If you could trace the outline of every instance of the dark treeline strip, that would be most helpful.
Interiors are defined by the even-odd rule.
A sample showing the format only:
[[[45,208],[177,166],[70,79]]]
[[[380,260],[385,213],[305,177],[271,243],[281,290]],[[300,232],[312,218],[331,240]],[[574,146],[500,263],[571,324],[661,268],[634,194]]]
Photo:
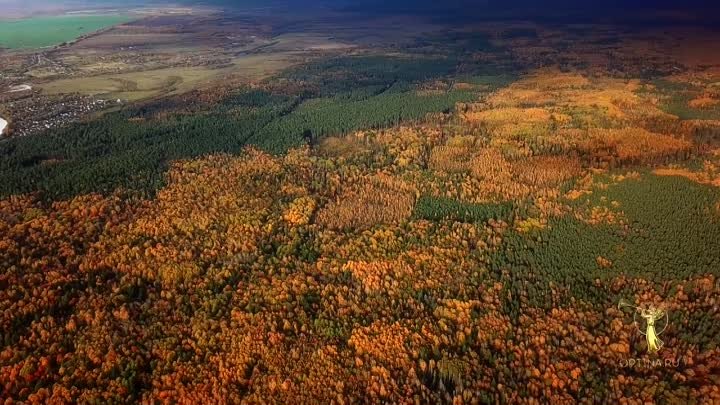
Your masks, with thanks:
[[[60,197],[95,191],[106,192],[120,186],[141,190],[151,190],[160,184],[161,174],[170,160],[216,152],[240,151],[245,142],[238,135],[250,132],[266,117],[262,112],[242,119],[231,119],[227,117],[210,115],[181,117],[175,117],[165,121],[139,122],[129,121],[125,114],[112,114],[99,120],[70,127],[52,134],[17,139],[0,144],[0,171],[4,180],[0,186],[0,194],[5,195],[39,190],[49,197]]]
[[[442,220],[450,220],[462,222],[483,222],[492,219],[505,219],[512,211],[513,207],[513,203],[495,203],[479,204],[467,203],[448,198],[429,196],[422,196],[416,203],[413,214],[414,218],[439,221]]]
[[[427,113],[448,111],[458,102],[471,100],[475,95],[470,92],[452,91],[437,95],[419,95],[413,92],[401,93],[386,93],[363,100],[322,99],[312,100],[289,114],[273,121],[249,139],[249,143],[273,153],[282,153],[303,142],[335,134],[346,134],[355,130],[385,127],[396,125],[404,121],[422,119]]]
[[[334,58],[313,63],[294,69],[284,74],[284,78],[309,83],[319,97],[331,97],[364,89],[387,88],[394,87],[398,89],[409,84],[437,78],[443,78],[455,73],[459,61],[455,56],[443,57],[412,57],[361,56]]]

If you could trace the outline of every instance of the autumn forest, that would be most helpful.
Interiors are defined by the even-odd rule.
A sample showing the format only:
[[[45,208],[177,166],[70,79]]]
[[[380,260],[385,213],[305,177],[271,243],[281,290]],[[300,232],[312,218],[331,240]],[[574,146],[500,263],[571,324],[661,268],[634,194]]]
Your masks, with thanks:
[[[381,50],[320,54],[260,81],[215,83],[206,88],[127,105],[41,134],[0,141],[0,404],[547,404],[720,404],[720,58],[689,48],[653,28],[637,33],[604,26],[579,28],[520,23],[516,26],[490,23],[387,45]],[[653,353],[633,311],[617,305],[661,305],[668,315],[657,322],[662,349]]]

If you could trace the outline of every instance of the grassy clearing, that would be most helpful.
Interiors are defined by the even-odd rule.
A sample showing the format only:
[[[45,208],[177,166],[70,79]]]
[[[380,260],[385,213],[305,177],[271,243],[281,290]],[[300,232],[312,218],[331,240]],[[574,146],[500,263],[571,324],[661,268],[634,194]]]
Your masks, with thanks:
[[[86,95],[103,96],[133,101],[171,93],[182,89],[189,90],[195,85],[205,82],[219,74],[219,70],[201,67],[203,68],[172,68],[123,74],[105,75],[56,80],[39,86],[48,94],[57,94],[78,93]]]
[[[273,38],[273,43],[271,46],[274,51],[283,50],[291,51],[299,49],[320,50],[328,50],[352,48],[354,46],[336,41],[323,35],[299,33],[291,33],[289,34],[283,34]]]
[[[74,40],[80,36],[115,25],[130,21],[132,17],[123,15],[94,15],[92,16],[65,16],[37,17],[19,20],[0,21],[0,47],[15,49],[25,49],[47,47]]]
[[[134,101],[186,92],[225,76],[239,76],[248,80],[257,80],[271,75],[289,66],[292,62],[287,54],[274,54],[272,55],[254,55],[242,57],[234,61],[231,67],[216,68],[210,67],[178,67],[128,73],[102,75],[55,80],[38,86],[48,94],[62,94],[75,93]]]
[[[246,55],[233,60],[232,65],[227,71],[249,80],[260,80],[271,76],[285,69],[290,67],[297,62],[297,56],[290,52],[274,52],[268,54]]]

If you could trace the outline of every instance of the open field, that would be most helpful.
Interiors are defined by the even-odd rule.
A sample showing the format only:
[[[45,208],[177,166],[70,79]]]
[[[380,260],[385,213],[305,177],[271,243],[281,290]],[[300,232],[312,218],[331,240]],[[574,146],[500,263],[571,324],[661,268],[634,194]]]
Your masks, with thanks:
[[[251,55],[240,57],[232,61],[229,66],[216,68],[210,67],[178,67],[112,75],[104,75],[63,79],[37,85],[45,92],[50,95],[77,93],[94,96],[132,101],[183,93],[199,87],[204,87],[221,80],[231,78],[235,80],[242,79],[249,83],[270,76],[291,65],[293,61],[291,54],[275,53],[268,55]]]
[[[98,15],[96,16],[64,16],[38,17],[16,20],[0,20],[0,47],[15,49],[26,48],[41,48],[59,44],[73,40],[83,35],[97,31],[111,26],[130,21],[133,17],[122,15]]]
[[[274,51],[299,51],[297,50],[314,51],[347,50],[355,47],[355,45],[348,43],[335,40],[325,35],[292,33],[280,35],[272,38],[270,46]]]
[[[170,94],[181,89],[189,90],[203,83],[208,83],[211,79],[219,77],[221,71],[217,69],[199,68],[172,68],[115,75],[109,75],[93,76],[85,78],[63,79],[39,85],[47,94],[55,94],[76,93],[108,98],[115,98],[132,101]]]

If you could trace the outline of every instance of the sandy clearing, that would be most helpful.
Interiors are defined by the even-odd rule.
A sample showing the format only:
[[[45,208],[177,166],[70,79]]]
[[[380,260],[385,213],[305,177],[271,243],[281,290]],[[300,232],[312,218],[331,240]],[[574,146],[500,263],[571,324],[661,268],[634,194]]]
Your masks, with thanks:
[[[9,91],[6,93],[12,93],[26,91],[32,90],[32,88],[31,86],[26,84],[22,84],[22,85],[11,86]]]

